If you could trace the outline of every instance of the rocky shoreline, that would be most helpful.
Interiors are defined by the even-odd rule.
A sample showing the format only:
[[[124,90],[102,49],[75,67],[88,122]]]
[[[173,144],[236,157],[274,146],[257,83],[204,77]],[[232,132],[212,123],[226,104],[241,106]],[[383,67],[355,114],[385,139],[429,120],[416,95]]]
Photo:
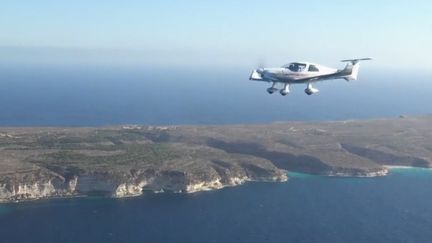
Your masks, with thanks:
[[[45,198],[86,196],[96,193],[103,196],[117,198],[138,196],[150,192],[165,192],[190,193],[220,189],[226,187],[241,185],[250,181],[281,182],[288,180],[287,171],[306,173],[326,176],[349,177],[365,177],[386,176],[392,166],[432,167],[432,117],[414,117],[410,118],[308,123],[294,122],[258,125],[203,126],[142,126],[138,125],[96,128],[0,128],[0,202],[15,202]]]
[[[92,184],[88,186],[88,178],[83,178],[75,177],[71,180],[63,183],[64,184],[53,183],[53,181],[37,182],[30,184],[22,183],[4,184],[0,184],[0,202],[16,202],[50,198],[57,198],[80,197],[95,193],[95,192],[102,196],[117,198],[134,197],[143,195],[146,192],[158,193],[162,192],[185,193],[194,193],[202,191],[208,191],[221,189],[227,187],[238,186],[250,181],[273,182],[283,182],[289,180],[285,173],[280,175],[268,178],[261,178],[237,177],[229,178],[228,182],[222,182],[220,178],[209,181],[197,181],[186,184],[166,185],[155,185],[148,181],[128,182],[117,184],[111,181],[96,181],[91,178]]]

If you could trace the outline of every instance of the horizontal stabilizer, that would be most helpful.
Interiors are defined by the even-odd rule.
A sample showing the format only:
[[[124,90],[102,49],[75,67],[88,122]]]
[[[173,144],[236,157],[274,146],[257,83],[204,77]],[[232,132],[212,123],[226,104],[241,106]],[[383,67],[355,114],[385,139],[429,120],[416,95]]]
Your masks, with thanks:
[[[367,58],[363,58],[353,59],[349,59],[341,60],[341,62],[349,62],[353,64],[354,65],[360,61],[370,60],[374,60],[373,59],[369,57]]]

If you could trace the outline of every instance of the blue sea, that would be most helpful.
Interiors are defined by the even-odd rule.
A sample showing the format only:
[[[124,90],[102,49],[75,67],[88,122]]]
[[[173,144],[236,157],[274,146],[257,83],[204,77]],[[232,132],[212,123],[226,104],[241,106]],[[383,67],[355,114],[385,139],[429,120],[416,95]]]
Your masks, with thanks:
[[[90,126],[132,123],[149,124],[212,124],[257,123],[292,120],[325,120],[358,119],[381,117],[396,117],[402,114],[406,115],[431,114],[432,73],[404,72],[393,70],[382,71],[362,69],[357,81],[348,82],[341,80],[334,80],[315,84],[321,93],[311,96],[304,95],[304,85],[293,86],[291,95],[283,97],[277,93],[270,95],[265,91],[271,84],[248,80],[250,69],[201,69],[170,67],[115,68],[111,67],[19,67],[0,67],[0,126]]]
[[[64,199],[19,203],[0,206],[0,232],[1,242],[402,242],[430,242],[432,238],[432,171],[425,169],[395,171],[389,176],[381,178],[334,178],[296,174],[287,183],[249,183],[243,186],[193,194],[185,194],[149,193],[137,198],[121,199],[86,198]]]
[[[243,186],[193,194],[146,193],[140,197],[124,199],[89,198],[57,199],[0,205],[0,242],[380,242],[432,242],[432,169],[395,169],[385,178],[333,178],[290,173],[290,181],[283,183],[248,183]],[[375,118],[431,114],[432,75],[397,71],[362,70],[358,81],[348,82],[337,80],[316,84],[321,93],[308,97],[303,92],[304,86],[293,86],[290,96],[268,95],[265,91],[269,84],[248,81],[249,69],[221,69],[161,68],[59,67],[0,67],[0,126],[89,126],[129,124],[211,124],[260,123],[293,120],[310,121]]]

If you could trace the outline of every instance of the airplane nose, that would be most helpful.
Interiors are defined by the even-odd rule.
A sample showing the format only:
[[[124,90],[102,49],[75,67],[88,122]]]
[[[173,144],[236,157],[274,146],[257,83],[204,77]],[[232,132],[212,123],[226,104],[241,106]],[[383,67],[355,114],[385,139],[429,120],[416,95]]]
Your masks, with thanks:
[[[262,76],[261,73],[258,72],[258,70],[253,70],[249,78],[249,80],[262,80]]]

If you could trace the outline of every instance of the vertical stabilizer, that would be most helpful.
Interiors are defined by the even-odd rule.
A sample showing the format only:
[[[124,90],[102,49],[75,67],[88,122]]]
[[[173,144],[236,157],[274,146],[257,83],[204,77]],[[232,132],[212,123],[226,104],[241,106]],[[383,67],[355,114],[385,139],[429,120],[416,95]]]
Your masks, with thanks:
[[[345,71],[350,74],[343,78],[348,81],[354,80],[357,80],[359,69],[359,63],[355,63],[357,64],[347,64],[345,68]]]
[[[347,75],[343,77],[345,80],[349,81],[353,80],[357,80],[359,69],[359,62],[361,61],[368,60],[372,60],[372,58],[361,58],[359,59],[354,59],[340,60],[343,62],[348,62],[348,63],[343,71],[343,72],[347,74]]]

